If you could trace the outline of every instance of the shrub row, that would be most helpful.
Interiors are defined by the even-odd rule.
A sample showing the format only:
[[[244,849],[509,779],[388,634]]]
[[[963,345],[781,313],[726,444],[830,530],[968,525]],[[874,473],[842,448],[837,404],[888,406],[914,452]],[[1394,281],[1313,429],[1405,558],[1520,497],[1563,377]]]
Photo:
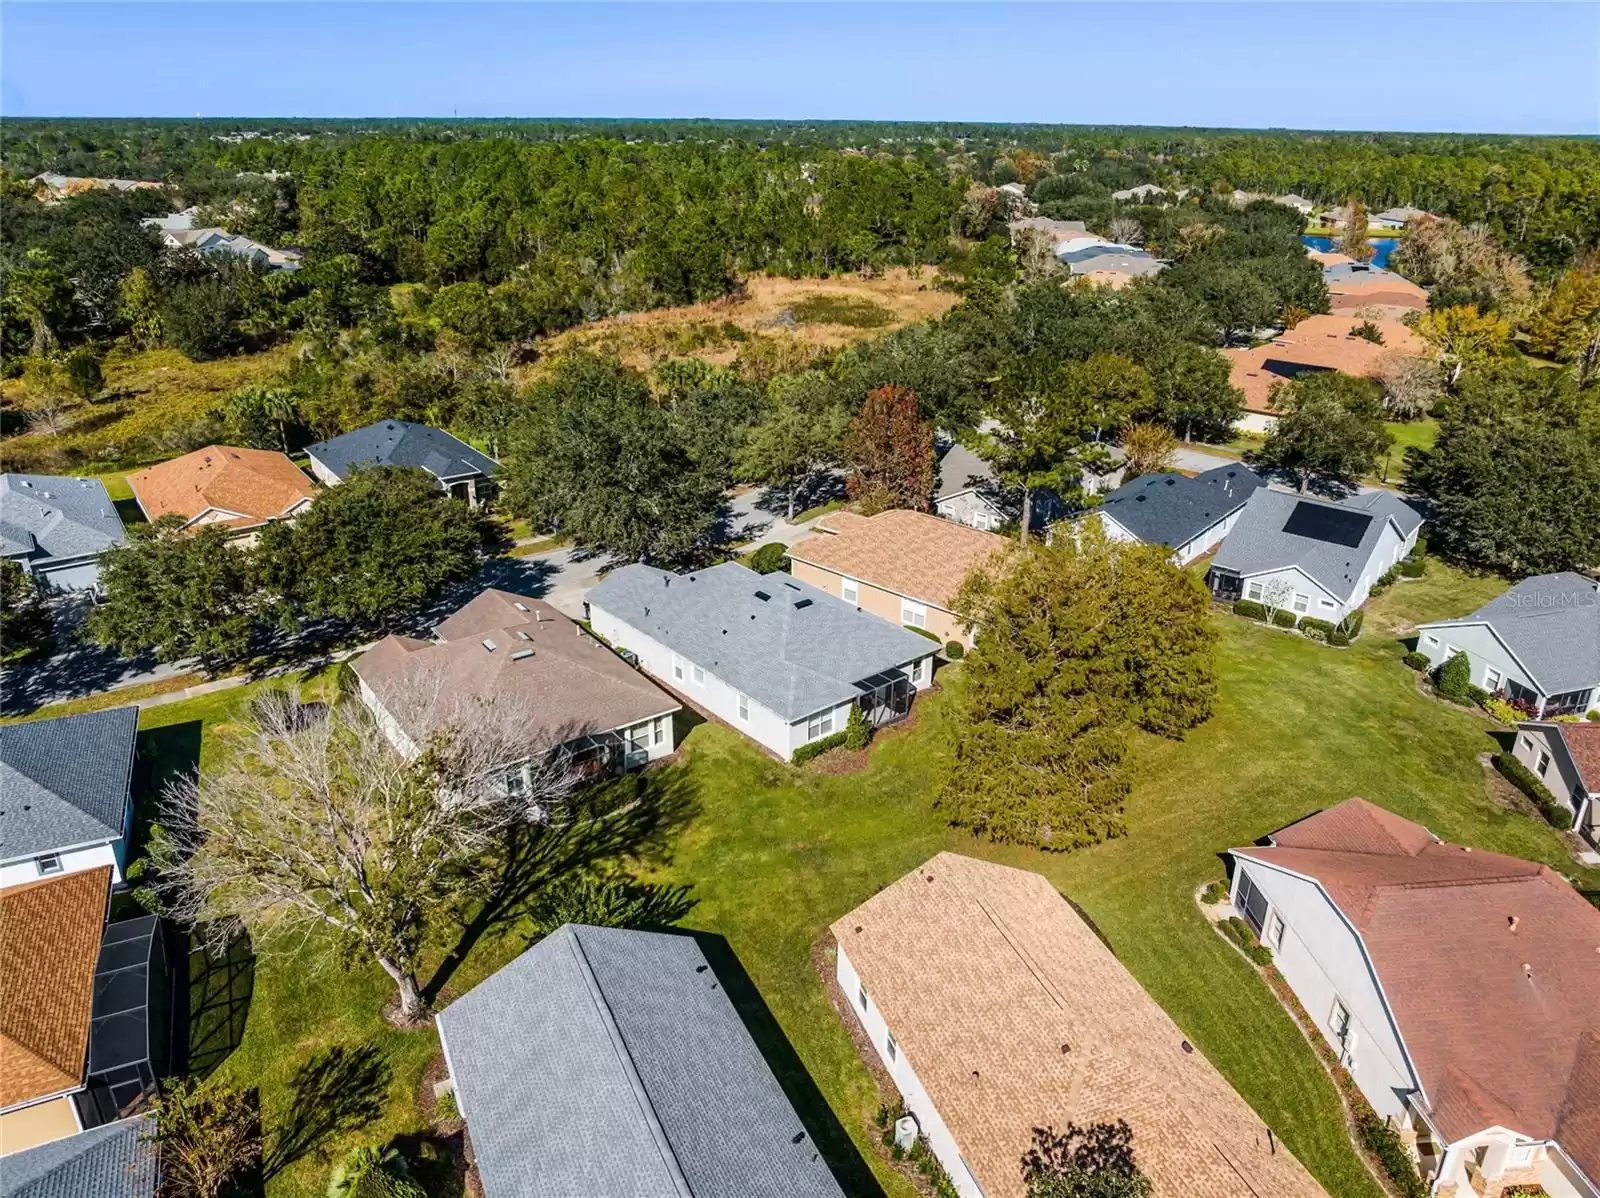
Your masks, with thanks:
[[[1272,963],[1272,955],[1270,949],[1260,943],[1251,927],[1241,917],[1233,916],[1221,921],[1220,926],[1225,934],[1241,948],[1249,959],[1258,966],[1266,966]]]
[[[1364,617],[1361,611],[1352,612],[1338,624],[1310,616],[1296,617],[1292,611],[1280,608],[1271,614],[1270,621],[1274,626],[1286,629],[1298,628],[1307,637],[1341,647],[1349,644],[1359,633]],[[1259,602],[1241,598],[1233,604],[1233,612],[1243,617],[1265,622],[1269,620],[1268,609]]]
[[[1510,753],[1501,753],[1494,756],[1493,763],[1498,771],[1529,798],[1536,805],[1547,822],[1559,830],[1571,829],[1573,821],[1572,813],[1556,799],[1543,782]]]
[[[845,744],[847,733],[842,730],[801,746],[793,751],[790,764],[797,766],[803,765],[830,750]]]
[[[902,626],[908,631],[918,635],[937,644],[941,643],[939,637],[925,629],[908,624]]]
[[[1418,651],[1410,651],[1403,656],[1402,661],[1406,666],[1415,671],[1420,672],[1427,670],[1430,666],[1431,662],[1428,656]]]
[[[1221,881],[1213,881],[1206,886],[1202,894],[1202,901],[1209,905],[1216,905],[1228,899],[1230,892],[1229,884],[1225,880]]]

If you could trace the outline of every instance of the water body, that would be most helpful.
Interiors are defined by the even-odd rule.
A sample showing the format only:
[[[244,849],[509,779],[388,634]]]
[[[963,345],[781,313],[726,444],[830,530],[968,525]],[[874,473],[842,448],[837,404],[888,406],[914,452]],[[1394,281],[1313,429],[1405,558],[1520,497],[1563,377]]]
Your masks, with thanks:
[[[1375,252],[1371,265],[1381,268],[1385,267],[1393,250],[1397,244],[1397,238],[1369,238],[1369,242]],[[1337,252],[1335,238],[1324,235],[1303,235],[1302,240],[1309,248],[1323,252]]]

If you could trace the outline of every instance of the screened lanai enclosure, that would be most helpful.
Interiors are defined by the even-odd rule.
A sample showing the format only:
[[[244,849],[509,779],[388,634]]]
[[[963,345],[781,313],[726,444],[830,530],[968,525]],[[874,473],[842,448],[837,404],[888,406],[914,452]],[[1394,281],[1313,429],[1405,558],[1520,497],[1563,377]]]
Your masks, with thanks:
[[[88,1088],[74,1096],[85,1128],[98,1126],[136,1109],[143,1100],[154,1094],[158,1080],[172,1072],[173,979],[165,929],[157,917],[149,915],[109,923],[104,933],[95,976],[89,1045]]]

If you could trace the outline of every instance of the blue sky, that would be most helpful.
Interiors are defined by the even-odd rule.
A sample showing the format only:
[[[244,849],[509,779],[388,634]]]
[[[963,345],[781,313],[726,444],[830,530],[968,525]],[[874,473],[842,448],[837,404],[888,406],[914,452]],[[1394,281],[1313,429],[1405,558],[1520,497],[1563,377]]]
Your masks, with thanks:
[[[0,114],[7,116],[571,116],[931,119],[1517,132],[1600,132],[1600,4],[915,4],[484,4],[452,3],[104,4],[0,2]]]

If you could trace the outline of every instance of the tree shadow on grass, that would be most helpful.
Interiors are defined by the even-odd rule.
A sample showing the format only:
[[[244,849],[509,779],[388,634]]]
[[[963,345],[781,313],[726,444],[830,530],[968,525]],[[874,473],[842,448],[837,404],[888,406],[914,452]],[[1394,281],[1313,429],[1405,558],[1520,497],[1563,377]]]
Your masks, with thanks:
[[[883,1189],[860,1154],[726,940],[721,934],[699,931],[687,933],[693,937],[820,1154],[845,1193],[863,1198],[883,1198]]]
[[[487,934],[535,913],[538,902],[553,886],[590,872],[616,871],[619,862],[636,858],[661,858],[675,832],[693,819],[699,808],[696,785],[680,765],[671,764],[645,772],[614,779],[591,787],[570,805],[566,820],[558,825],[521,825],[510,835],[500,866],[489,883],[473,916],[464,925],[459,937],[422,990],[425,1001],[432,1003],[478,942]]]
[[[285,1106],[286,1122],[272,1129],[263,1161],[263,1177],[268,1180],[303,1158],[329,1139],[361,1128],[379,1119],[384,1111],[384,1095],[390,1080],[390,1067],[375,1047],[365,1045],[356,1047],[335,1046],[313,1055],[295,1074]]]
[[[389,1143],[406,1161],[412,1179],[422,1186],[429,1198],[463,1198],[466,1193],[466,1164],[464,1150],[464,1133],[457,1132],[447,1137],[432,1133],[398,1135]]]
[[[241,934],[230,943],[225,953],[213,956],[199,942],[190,950],[185,1035],[179,1042],[183,1045],[184,1059],[176,1064],[180,1073],[201,1080],[211,1075],[242,1042],[253,994],[255,955],[248,934]]]

